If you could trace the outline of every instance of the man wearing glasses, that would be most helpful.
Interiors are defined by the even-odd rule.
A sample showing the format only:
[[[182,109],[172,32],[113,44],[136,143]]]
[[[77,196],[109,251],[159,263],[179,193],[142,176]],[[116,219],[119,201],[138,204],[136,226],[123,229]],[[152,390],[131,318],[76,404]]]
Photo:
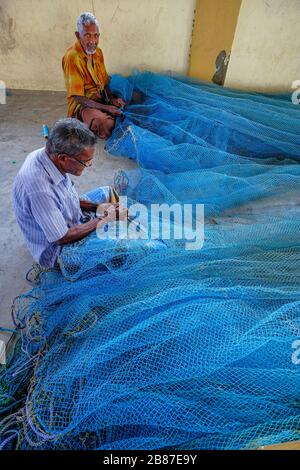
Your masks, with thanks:
[[[13,188],[13,201],[16,217],[28,247],[33,257],[43,267],[54,267],[57,262],[57,258],[64,244],[75,242],[87,236],[97,228],[98,224],[104,225],[113,220],[126,220],[128,211],[120,205],[111,203],[107,198],[101,205],[80,199],[68,174],[80,176],[85,168],[92,165],[96,138],[93,132],[89,130],[87,126],[76,119],[66,118],[55,123],[51,131],[45,148],[34,151],[26,159],[16,177]],[[91,212],[94,216],[89,222],[82,223],[82,210]],[[101,219],[94,217],[97,211],[106,214]]]

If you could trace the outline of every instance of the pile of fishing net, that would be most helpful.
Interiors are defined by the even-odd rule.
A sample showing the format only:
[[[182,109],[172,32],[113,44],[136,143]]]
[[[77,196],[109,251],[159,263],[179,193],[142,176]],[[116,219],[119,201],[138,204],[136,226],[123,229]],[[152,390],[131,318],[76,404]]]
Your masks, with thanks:
[[[126,79],[116,75],[112,81],[112,88],[130,102],[107,144],[108,153],[135,159],[140,167],[130,172],[118,172],[115,179],[115,188],[132,205],[140,203],[150,210],[153,204],[192,208],[193,232],[201,245],[174,236],[176,222],[171,220],[171,237],[141,238],[138,231],[130,238],[99,237],[95,233],[82,241],[64,248],[59,260],[61,270],[51,270],[40,273],[31,292],[17,298],[14,305],[15,322],[21,330],[21,339],[7,368],[3,367],[0,375],[1,449],[253,449],[262,445],[300,439],[300,384],[298,344],[300,337],[300,223],[299,108],[291,103],[289,96],[244,93],[178,77],[148,73],[137,73]],[[204,242],[201,237],[203,224],[195,206],[204,204]],[[154,225],[152,220],[142,220],[141,227]],[[138,213],[135,226],[139,226],[142,216]]]

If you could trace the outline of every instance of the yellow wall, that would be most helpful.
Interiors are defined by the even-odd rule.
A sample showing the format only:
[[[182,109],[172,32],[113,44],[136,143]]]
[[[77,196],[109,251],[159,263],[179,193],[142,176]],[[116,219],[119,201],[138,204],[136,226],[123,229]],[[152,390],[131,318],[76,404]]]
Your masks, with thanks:
[[[226,77],[225,86],[246,89],[275,91],[280,90],[291,90],[291,85],[294,80],[300,80],[300,36],[299,32],[300,22],[300,0],[243,0],[241,8]]]
[[[149,69],[155,71],[172,70],[181,73],[187,73],[192,24],[196,0],[0,0],[0,80],[4,80],[8,88],[15,88],[45,90],[63,90],[64,86],[61,68],[61,59],[66,49],[76,40],[74,35],[76,18],[83,11],[94,11],[100,24],[101,39],[100,40],[109,73],[130,73],[132,68]]]
[[[189,75],[210,81],[215,71],[215,60],[219,52],[224,49],[228,53],[231,49],[241,2],[241,0],[197,0],[196,9],[195,22],[193,30],[193,35],[191,53],[191,61],[189,71]]]

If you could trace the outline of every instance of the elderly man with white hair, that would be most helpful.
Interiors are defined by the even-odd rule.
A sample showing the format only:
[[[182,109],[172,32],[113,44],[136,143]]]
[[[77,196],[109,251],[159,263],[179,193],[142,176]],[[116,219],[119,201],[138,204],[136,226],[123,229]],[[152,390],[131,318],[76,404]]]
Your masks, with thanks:
[[[125,103],[121,97],[115,97],[110,90],[109,85],[110,80],[105,67],[103,54],[101,50],[98,46],[100,34],[98,21],[92,13],[86,12],[80,15],[77,20],[77,30],[75,33],[77,40],[74,45],[67,50],[63,58],[62,63],[64,73],[67,92],[68,108],[68,116],[77,118],[85,123],[96,135],[102,139],[106,139],[110,136],[115,123],[115,118],[121,114],[120,109],[124,109]]]

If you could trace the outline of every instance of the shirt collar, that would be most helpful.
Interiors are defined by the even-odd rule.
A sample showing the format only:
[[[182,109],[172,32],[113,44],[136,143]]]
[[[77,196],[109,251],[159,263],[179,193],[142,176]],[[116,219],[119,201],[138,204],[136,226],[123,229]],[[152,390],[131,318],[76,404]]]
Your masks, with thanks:
[[[45,148],[43,148],[39,159],[42,165],[47,173],[51,178],[53,182],[55,185],[59,185],[63,180],[68,179],[67,176],[63,175],[58,169],[48,156],[46,152]]]
[[[87,60],[87,55],[81,45],[80,41],[78,40],[77,40],[74,45],[76,52],[81,56],[79,57],[86,58]],[[101,48],[97,47],[94,55],[96,56],[100,56],[100,49]]]

